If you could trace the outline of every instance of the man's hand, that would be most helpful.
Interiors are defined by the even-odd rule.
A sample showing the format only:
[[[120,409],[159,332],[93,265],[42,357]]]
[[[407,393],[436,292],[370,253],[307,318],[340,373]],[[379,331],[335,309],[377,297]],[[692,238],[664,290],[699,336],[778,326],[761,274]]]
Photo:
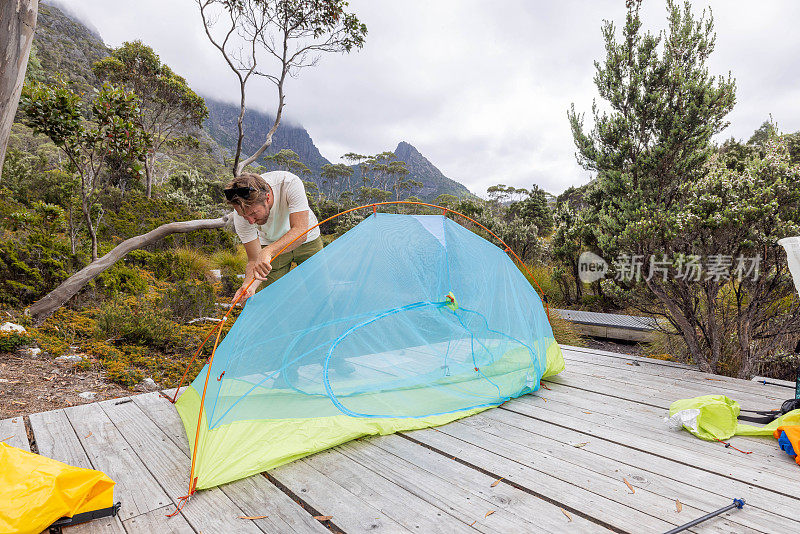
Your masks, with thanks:
[[[250,284],[250,287],[245,286],[241,286],[236,292],[231,302],[232,304],[237,302],[238,298],[238,304],[243,306],[248,298],[252,297],[255,293],[256,288],[256,284]]]
[[[258,259],[253,265],[253,275],[256,280],[265,281],[272,268],[271,263],[272,256],[269,247],[265,247],[260,251]]]

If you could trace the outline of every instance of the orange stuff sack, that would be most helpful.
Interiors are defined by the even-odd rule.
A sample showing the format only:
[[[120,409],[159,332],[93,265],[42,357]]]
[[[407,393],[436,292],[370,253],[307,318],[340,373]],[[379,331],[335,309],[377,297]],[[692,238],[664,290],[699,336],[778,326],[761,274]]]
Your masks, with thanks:
[[[779,440],[779,445],[782,450],[795,457],[795,461],[800,465],[800,425],[789,425],[787,426],[779,426],[774,432],[774,437]]]

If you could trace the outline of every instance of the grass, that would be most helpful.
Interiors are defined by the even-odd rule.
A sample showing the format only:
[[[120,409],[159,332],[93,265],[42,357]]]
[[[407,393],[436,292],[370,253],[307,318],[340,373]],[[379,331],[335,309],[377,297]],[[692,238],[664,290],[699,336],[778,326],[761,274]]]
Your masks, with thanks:
[[[203,279],[212,267],[212,262],[208,256],[196,249],[182,247],[174,249],[173,253],[180,263],[186,267],[190,276],[199,279]]]
[[[239,246],[235,251],[225,250],[220,250],[213,253],[209,260],[212,267],[227,272],[239,274],[244,273],[247,261],[247,257],[246,252],[243,246]]]
[[[554,279],[554,268],[550,266],[539,264],[532,264],[527,266],[529,270],[521,269],[521,271],[526,278],[537,291],[541,290],[547,298],[550,305],[557,305],[564,302],[564,296],[561,289]]]
[[[564,319],[555,311],[551,307],[550,312],[550,322],[555,339],[559,344],[583,347],[587,345],[587,339],[579,333],[574,324]]]

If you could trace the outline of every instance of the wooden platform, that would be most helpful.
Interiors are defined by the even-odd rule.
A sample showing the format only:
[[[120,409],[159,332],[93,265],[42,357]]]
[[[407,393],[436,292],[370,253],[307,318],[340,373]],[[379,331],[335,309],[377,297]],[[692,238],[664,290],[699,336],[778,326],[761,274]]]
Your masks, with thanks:
[[[156,394],[147,394],[0,421],[0,439],[68,463],[103,470],[117,481],[116,496],[122,503],[121,516],[64,530],[68,533],[175,532],[229,533],[384,532],[478,532],[491,533],[564,532],[662,532],[730,503],[734,497],[745,498],[747,505],[695,528],[692,532],[800,532],[800,468],[768,438],[732,438],[732,444],[753,454],[743,454],[717,443],[704,442],[685,432],[668,431],[662,420],[672,400],[710,393],[723,393],[751,409],[772,409],[793,392],[786,388],[704,374],[683,365],[564,346],[567,370],[537,392],[483,413],[439,428],[358,440],[260,475],[196,494],[177,517],[166,518],[187,488],[189,461],[186,438],[174,407]],[[26,423],[36,441],[28,442]],[[313,516],[332,516],[328,521]]]
[[[626,315],[563,309],[553,309],[560,317],[574,324],[579,333],[584,335],[603,338],[638,342],[650,340],[658,325],[656,319],[649,317],[642,317]]]

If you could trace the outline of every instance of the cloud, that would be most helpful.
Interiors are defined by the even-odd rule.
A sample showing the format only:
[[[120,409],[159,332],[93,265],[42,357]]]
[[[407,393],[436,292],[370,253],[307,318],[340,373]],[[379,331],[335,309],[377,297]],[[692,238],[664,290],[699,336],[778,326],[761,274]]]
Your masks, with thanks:
[[[363,51],[323,57],[316,67],[306,69],[288,83],[285,119],[304,125],[324,155],[334,162],[345,152],[375,153],[394,148],[401,139],[411,143],[446,174],[480,194],[495,182],[525,188],[535,183],[554,193],[587,182],[592,176],[577,164],[566,112],[572,102],[579,112],[589,112],[596,93],[593,61],[603,59],[602,19],[613,19],[618,27],[624,22],[624,3],[618,0],[553,2],[518,0],[490,3],[474,0],[403,1],[351,0],[350,7],[370,29]],[[800,3],[785,1],[757,5],[741,0],[711,1],[716,24],[717,47],[709,62],[711,74],[733,74],[737,81],[737,106],[729,117],[732,126],[719,137],[747,138],[771,113],[783,131],[800,131],[800,109],[795,105],[800,95],[800,74],[794,57],[800,41],[795,25],[800,16]],[[149,44],[200,93],[231,102],[239,100],[236,79],[205,37],[195,2],[95,0],[70,0],[70,10],[96,28],[110,46],[138,38]],[[275,110],[274,88],[261,81],[248,94],[248,103],[265,111]],[[644,26],[657,32],[665,26],[666,4],[647,1],[643,8]],[[695,2],[695,12],[702,10],[703,4]]]

